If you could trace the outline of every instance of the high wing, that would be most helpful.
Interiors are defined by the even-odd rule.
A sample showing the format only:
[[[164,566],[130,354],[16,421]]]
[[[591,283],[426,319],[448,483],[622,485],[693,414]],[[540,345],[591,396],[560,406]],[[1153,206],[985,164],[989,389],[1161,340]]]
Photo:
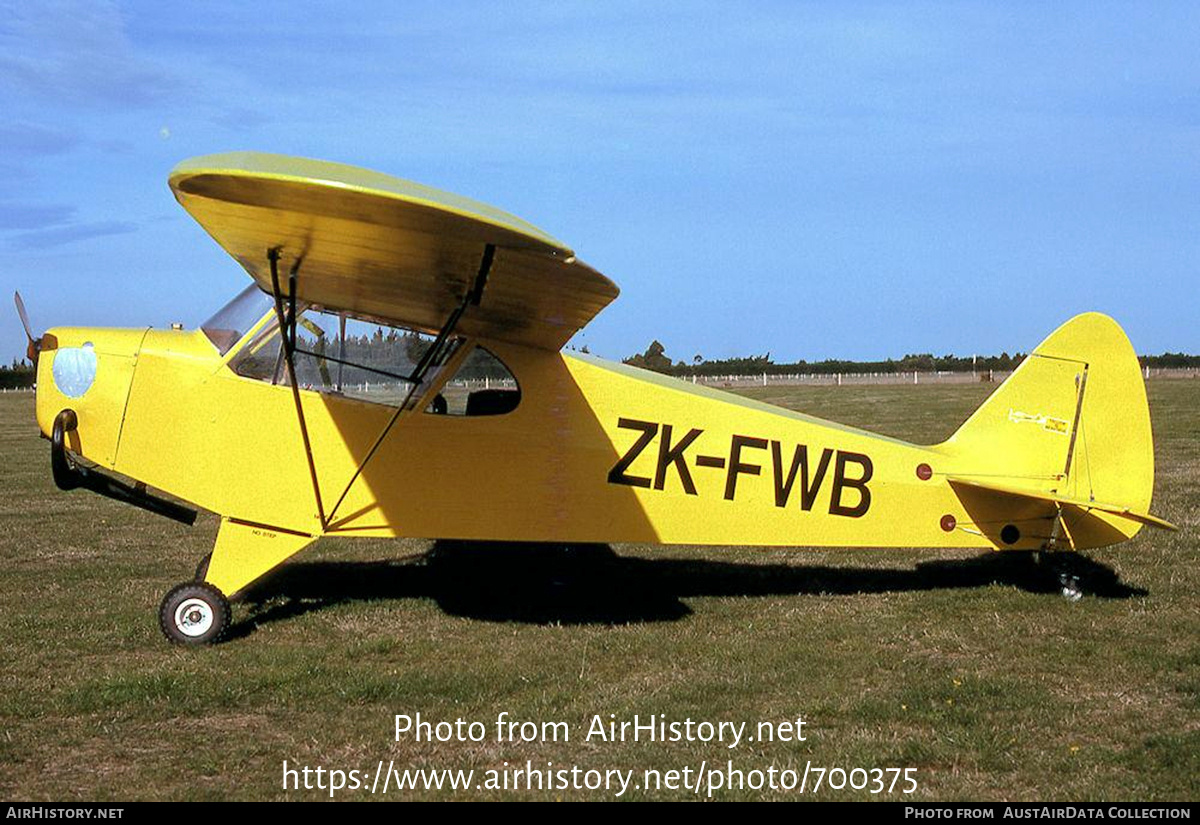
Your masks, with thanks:
[[[267,293],[273,291],[269,251],[277,248],[285,272],[298,264],[296,299],[364,317],[394,321],[435,333],[477,284],[482,264],[486,270],[481,302],[464,312],[457,330],[468,336],[492,338],[557,350],[617,296],[619,290],[608,278],[575,258],[571,249],[531,224],[488,205],[408,181],[346,165],[261,153],[241,152],[191,158],[175,167],[168,180],[177,200]],[[489,266],[483,265],[488,247],[494,247]]]

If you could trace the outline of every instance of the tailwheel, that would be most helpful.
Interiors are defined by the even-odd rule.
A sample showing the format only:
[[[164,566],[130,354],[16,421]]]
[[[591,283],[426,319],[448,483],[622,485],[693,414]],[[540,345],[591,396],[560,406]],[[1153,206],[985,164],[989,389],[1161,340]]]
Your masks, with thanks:
[[[1069,570],[1061,570],[1058,575],[1058,582],[1060,586],[1061,595],[1069,601],[1075,602],[1080,600],[1084,596],[1084,591],[1080,580],[1080,576],[1075,574]]]
[[[202,582],[186,582],[171,589],[163,599],[159,612],[160,626],[165,636],[172,642],[188,645],[203,645],[217,642],[227,629],[231,620],[231,611],[228,600],[215,586]]]
[[[1085,594],[1082,572],[1079,568],[1079,557],[1075,552],[1042,551],[1033,553],[1034,562],[1045,571],[1057,586],[1062,596],[1069,601],[1074,602],[1079,601]]]

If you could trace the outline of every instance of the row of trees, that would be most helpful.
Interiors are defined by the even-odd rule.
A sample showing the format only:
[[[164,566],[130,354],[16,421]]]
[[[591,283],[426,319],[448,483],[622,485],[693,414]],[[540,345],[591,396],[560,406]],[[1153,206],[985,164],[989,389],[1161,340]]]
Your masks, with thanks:
[[[910,372],[931,372],[1006,371],[1014,369],[1025,357],[1024,353],[961,357],[949,354],[938,357],[931,354],[907,354],[903,358],[880,361],[858,361],[831,359],[815,362],[800,361],[784,363],[774,362],[769,354],[708,361],[698,354],[689,363],[682,360],[674,361],[666,355],[664,346],[655,339],[644,352],[624,359],[624,363],[677,377],[738,375],[905,373]],[[1181,353],[1167,353],[1157,356],[1139,356],[1139,363],[1152,368],[1200,368],[1200,355],[1188,355]]]
[[[0,365],[0,388],[7,389],[32,387],[35,379],[33,368],[26,361],[14,359],[11,366]]]

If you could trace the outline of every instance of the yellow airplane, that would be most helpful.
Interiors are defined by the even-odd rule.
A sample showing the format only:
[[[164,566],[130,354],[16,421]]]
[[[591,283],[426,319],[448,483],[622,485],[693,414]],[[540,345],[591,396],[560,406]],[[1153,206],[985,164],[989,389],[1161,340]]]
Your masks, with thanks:
[[[1149,409],[1135,353],[1118,324],[1102,314],[1080,314],[1050,335],[948,441],[934,446],[915,445],[560,348],[619,293],[614,284],[545,232],[492,206],[359,168],[255,152],[198,157],[176,166],[168,181],[177,200],[254,280],[198,330],[54,328],[29,344],[37,363],[37,421],[51,442],[52,475],[62,489],[83,487],[191,524],[199,507],[221,515],[216,544],[191,580],[168,591],[159,610],[162,630],[174,643],[201,644],[218,640],[232,621],[228,599],[322,536],[415,537],[498,541],[836,547],[917,547],[1080,550],[1126,541],[1145,524],[1172,527],[1149,513],[1154,476]]]

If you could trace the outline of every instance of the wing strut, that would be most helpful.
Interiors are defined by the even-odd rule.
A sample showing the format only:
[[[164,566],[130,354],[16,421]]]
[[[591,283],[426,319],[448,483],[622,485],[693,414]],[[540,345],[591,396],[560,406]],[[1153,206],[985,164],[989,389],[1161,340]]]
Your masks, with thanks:
[[[409,377],[410,388],[404,399],[383,429],[353,475],[332,509],[327,519],[323,518],[323,527],[327,529],[333,522],[337,512],[355,483],[397,421],[401,414],[408,409],[431,367],[441,365],[452,352],[451,336],[463,314],[469,306],[479,306],[495,254],[495,244],[486,244],[475,280],[462,299],[445,321],[434,342],[426,351]]]
[[[296,347],[296,332],[297,318],[296,299],[298,271],[304,256],[298,257],[290,269],[288,279],[288,293],[286,309],[280,287],[278,269],[279,247],[268,250],[275,307],[281,333],[282,348],[288,376],[311,477],[319,519],[323,529],[327,524],[313,455],[294,365],[294,354]]]

